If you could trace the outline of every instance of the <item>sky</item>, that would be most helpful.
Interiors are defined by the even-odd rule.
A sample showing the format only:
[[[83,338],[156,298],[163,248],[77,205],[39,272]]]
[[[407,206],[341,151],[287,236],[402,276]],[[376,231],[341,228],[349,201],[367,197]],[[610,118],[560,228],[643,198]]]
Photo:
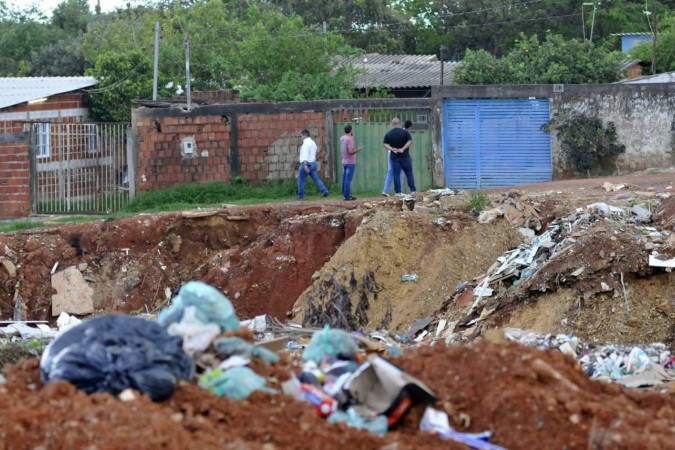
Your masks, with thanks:
[[[120,7],[124,7],[127,3],[131,3],[132,5],[139,3],[139,0],[100,0],[101,8],[102,12],[108,12]],[[49,16],[56,6],[64,0],[36,0],[35,3],[39,5],[40,9]],[[93,13],[97,0],[89,0],[90,9]],[[18,4],[23,2],[14,2]]]

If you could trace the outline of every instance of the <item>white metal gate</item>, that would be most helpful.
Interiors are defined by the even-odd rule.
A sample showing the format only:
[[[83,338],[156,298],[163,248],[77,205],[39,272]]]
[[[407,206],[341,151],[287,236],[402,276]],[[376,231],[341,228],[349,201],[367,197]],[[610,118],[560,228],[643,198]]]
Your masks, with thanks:
[[[128,125],[120,123],[45,123],[31,123],[31,208],[34,213],[68,214],[77,213],[111,213],[119,210],[128,202],[129,194],[126,143],[126,132]]]

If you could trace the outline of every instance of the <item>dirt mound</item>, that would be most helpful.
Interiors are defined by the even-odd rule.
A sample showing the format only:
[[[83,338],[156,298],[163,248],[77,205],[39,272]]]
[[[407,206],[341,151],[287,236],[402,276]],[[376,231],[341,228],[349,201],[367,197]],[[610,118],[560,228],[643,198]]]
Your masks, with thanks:
[[[326,424],[309,405],[285,396],[257,393],[243,402],[216,397],[192,384],[182,383],[173,397],[163,403],[153,403],[143,396],[125,403],[107,394],[86,395],[65,382],[42,387],[39,382],[38,360],[26,360],[6,371],[7,383],[0,386],[0,407],[4,412],[0,427],[0,448],[24,449],[43,448],[148,448],[303,449],[351,447],[357,449],[465,448],[418,430],[422,407],[411,410],[397,430],[390,431],[384,439],[340,425]],[[405,370],[421,379],[435,391],[439,399],[436,407],[448,413],[455,428],[461,431],[493,431],[491,442],[513,449],[550,448],[586,449],[591,448],[631,449],[635,448],[668,449],[675,429],[675,397],[627,390],[619,386],[590,381],[572,360],[557,352],[542,352],[516,345],[500,345],[484,342],[473,346],[423,347],[411,351],[396,362]]]
[[[55,266],[57,271],[73,266],[78,267],[94,291],[94,303],[96,311],[154,311],[165,305],[172,292],[189,280],[204,280],[227,293],[242,318],[266,313],[283,318],[301,292],[309,286],[311,274],[325,263],[345,239],[353,233],[367,211],[328,204],[304,204],[239,207],[155,215],[143,215],[112,221],[103,221],[11,234],[0,235],[0,253],[5,264],[0,267],[0,317],[11,317],[17,294],[24,300],[28,319],[51,319],[51,273]]]
[[[408,325],[418,319],[430,315],[454,291],[456,284],[485,270],[502,252],[518,244],[521,238],[512,226],[502,219],[486,226],[478,224],[475,217],[462,213],[444,214],[442,223],[437,220],[439,216],[417,208],[411,212],[378,211],[360,226],[354,235],[344,243],[330,260],[313,278],[313,283],[300,297],[294,306],[295,320],[305,321],[306,325],[322,325],[322,317],[330,316],[332,310],[345,311],[355,319],[351,328],[385,328],[406,331]],[[417,275],[417,281],[403,282],[402,275]]]

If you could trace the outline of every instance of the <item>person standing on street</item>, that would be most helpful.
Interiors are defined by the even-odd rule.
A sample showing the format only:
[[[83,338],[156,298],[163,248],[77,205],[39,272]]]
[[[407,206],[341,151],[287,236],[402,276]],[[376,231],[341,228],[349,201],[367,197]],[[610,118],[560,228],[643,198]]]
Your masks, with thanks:
[[[345,133],[340,139],[340,144],[343,168],[342,187],[342,191],[345,201],[357,200],[351,194],[351,183],[354,175],[356,162],[356,153],[360,152],[363,149],[360,147],[356,148],[354,144],[353,130],[351,125],[347,124],[344,128]]]
[[[322,194],[322,197],[327,197],[329,194],[328,190],[325,185],[319,177],[317,171],[316,155],[317,151],[317,146],[314,140],[311,139],[309,130],[304,129],[301,133],[301,137],[303,141],[300,150],[300,157],[299,155],[300,164],[298,176],[298,200],[302,200],[304,197],[304,188],[306,177],[309,175]]]
[[[393,172],[395,196],[403,196],[401,179],[400,175],[402,170],[406,175],[407,181],[411,194],[415,194],[416,190],[412,166],[412,160],[409,154],[409,149],[412,144],[412,137],[408,130],[401,128],[401,123],[397,117],[392,120],[392,129],[385,135],[383,143],[385,149],[391,152],[390,156]]]

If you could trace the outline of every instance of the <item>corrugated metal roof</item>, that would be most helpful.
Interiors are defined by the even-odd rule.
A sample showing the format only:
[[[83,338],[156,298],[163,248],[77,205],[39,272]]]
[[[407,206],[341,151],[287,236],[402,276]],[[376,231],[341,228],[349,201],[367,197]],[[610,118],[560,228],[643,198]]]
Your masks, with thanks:
[[[625,84],[647,84],[670,83],[675,83],[675,71],[648,76],[638,77],[638,78],[622,80],[616,83]]]
[[[622,62],[620,66],[620,70],[623,71],[628,69],[632,67],[641,63],[643,61],[639,60],[627,60],[623,62]]]
[[[19,77],[15,78],[0,78],[0,109],[34,100],[77,90],[95,85],[99,82],[93,77]]]
[[[393,89],[414,88],[425,88],[440,85],[441,64],[435,55],[393,55],[367,54],[362,56],[349,58],[342,58],[340,62],[350,64],[359,69],[365,69],[365,74],[359,73],[356,82],[356,87],[360,89],[382,87]],[[444,70],[444,84],[451,84],[452,69],[460,62],[446,60]]]
[[[628,32],[626,33],[615,33],[611,35],[613,36],[650,36],[653,34],[650,32]]]

